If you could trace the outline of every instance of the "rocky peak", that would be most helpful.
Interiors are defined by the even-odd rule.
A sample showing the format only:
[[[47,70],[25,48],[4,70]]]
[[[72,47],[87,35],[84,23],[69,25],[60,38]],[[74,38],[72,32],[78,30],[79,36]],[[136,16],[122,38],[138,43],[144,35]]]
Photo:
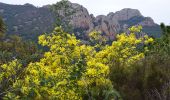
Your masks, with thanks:
[[[97,16],[94,22],[94,27],[95,25],[94,29],[98,31],[100,31],[106,35],[109,39],[113,40],[115,37],[117,30],[119,30],[119,25],[118,21],[114,20],[112,20],[110,16],[98,15],[100,16]]]
[[[116,12],[113,17],[115,18],[113,19],[117,19],[119,21],[128,20],[133,17],[138,16],[142,16],[139,10],[136,9],[126,8],[121,10]]]
[[[106,15],[110,18],[111,18],[116,14],[112,12],[110,12],[110,13]]]
[[[72,24],[74,28],[81,28],[85,30],[92,30],[93,26],[92,22],[93,18],[92,17],[89,13],[86,8],[85,8],[81,5],[74,3],[71,4],[71,5],[75,12],[71,17],[71,19],[70,23]]]

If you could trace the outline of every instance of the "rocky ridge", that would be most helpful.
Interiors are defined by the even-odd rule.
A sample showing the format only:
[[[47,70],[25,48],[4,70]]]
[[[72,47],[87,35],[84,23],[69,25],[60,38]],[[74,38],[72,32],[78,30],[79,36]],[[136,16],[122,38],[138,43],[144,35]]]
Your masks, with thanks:
[[[128,28],[133,25],[142,25],[145,29],[145,27],[153,29],[153,26],[158,33],[160,32],[160,29],[158,25],[154,22],[152,18],[148,17],[144,17],[140,12],[139,10],[135,9],[126,8],[121,10],[114,13],[112,12],[105,16],[106,15],[101,15],[94,17],[91,13],[90,15],[86,8],[85,8],[80,5],[71,3],[74,8],[75,6],[76,12],[72,17],[71,24],[73,25],[74,29],[84,29],[85,32],[83,33],[88,33],[94,30],[100,31],[101,32],[106,35],[106,36],[112,40],[114,39],[116,34],[120,32],[124,31]],[[156,37],[156,33],[150,33],[154,36],[155,35]],[[135,22],[130,22],[133,21]]]
[[[160,27],[154,22],[152,18],[148,17],[144,17],[140,12],[139,10],[135,9],[131,9],[129,8],[123,9],[114,13],[112,12],[107,15],[100,15],[95,17],[91,14],[89,14],[88,10],[81,5],[74,3],[70,3],[70,4],[75,11],[75,13],[74,14],[70,16],[70,23],[73,27],[75,33],[78,37],[82,39],[86,39],[88,35],[88,33],[94,30],[100,31],[100,32],[111,40],[115,39],[116,34],[124,31],[129,27],[133,25],[141,25],[145,28],[142,30],[152,36],[159,37],[160,35]],[[36,37],[40,34],[44,32],[50,32],[53,28],[53,24],[55,23],[55,19],[54,15],[49,9],[47,6],[42,7],[38,8],[34,6],[29,4],[21,5],[10,5],[2,3],[0,3],[0,14],[4,19],[8,27],[8,33],[11,34],[21,34],[21,36],[25,36],[28,38]]]

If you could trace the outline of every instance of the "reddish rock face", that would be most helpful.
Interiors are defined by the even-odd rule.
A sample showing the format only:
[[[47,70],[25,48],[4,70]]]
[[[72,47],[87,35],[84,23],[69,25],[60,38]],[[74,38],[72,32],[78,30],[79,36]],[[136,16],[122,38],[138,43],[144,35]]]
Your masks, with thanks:
[[[118,34],[120,31],[124,31],[129,27],[128,23],[122,25],[121,21],[124,21],[129,20],[134,17],[142,17],[144,20],[134,25],[140,25],[138,24],[145,26],[152,26],[156,25],[152,19],[147,17],[146,18],[142,16],[140,12],[138,10],[134,9],[126,8],[128,9],[123,9],[115,13],[110,13],[106,16],[104,15],[100,15],[96,17],[95,17],[92,15],[90,15],[86,8],[78,4],[72,3],[71,4],[74,10],[76,10],[76,14],[75,12],[71,17],[71,19],[70,23],[75,29],[78,28],[84,29],[84,33],[88,34],[90,32],[94,30],[101,32],[109,39],[112,40],[114,40],[117,32]],[[121,27],[122,26],[124,27]]]

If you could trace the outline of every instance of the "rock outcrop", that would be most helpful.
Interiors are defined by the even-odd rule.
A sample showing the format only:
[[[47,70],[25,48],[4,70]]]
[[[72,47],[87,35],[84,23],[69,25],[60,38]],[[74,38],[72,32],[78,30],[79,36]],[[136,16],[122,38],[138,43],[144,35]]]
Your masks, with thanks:
[[[129,20],[130,19],[137,16],[142,16],[140,12],[136,9],[124,8],[126,9],[123,9],[119,11],[117,11],[113,16],[112,14],[113,18],[114,19],[115,19],[119,21]]]
[[[101,32],[107,37],[112,40],[114,40],[117,33],[127,30],[127,28],[128,28],[133,25],[141,25],[144,27],[149,27],[152,29],[153,29],[152,27],[159,28],[156,30],[158,30],[160,29],[158,25],[155,23],[154,23],[153,19],[149,17],[145,17],[141,14],[139,10],[135,9],[126,8],[121,10],[114,13],[112,12],[107,15],[108,16],[102,15],[98,15],[100,16],[95,17],[92,15],[90,15],[86,8],[80,5],[75,3],[71,3],[72,7],[75,8],[76,11],[71,18],[71,20],[70,22],[75,30],[79,29],[80,30],[81,28],[81,33],[78,32],[80,31],[75,31],[75,33],[83,34],[87,34],[85,35],[86,37],[88,33],[94,30],[100,31]],[[160,32],[159,30],[158,32],[158,33]],[[154,32],[153,35],[155,34]]]

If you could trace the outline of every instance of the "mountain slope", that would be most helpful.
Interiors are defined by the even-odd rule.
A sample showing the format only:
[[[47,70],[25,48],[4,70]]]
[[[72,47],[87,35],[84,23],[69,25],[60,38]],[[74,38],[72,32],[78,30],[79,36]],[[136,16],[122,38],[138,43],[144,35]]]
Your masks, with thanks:
[[[70,3],[69,1],[69,3],[75,11],[75,13],[69,17],[71,18],[69,22],[73,27],[73,29],[77,37],[81,39],[87,39],[88,35],[88,33],[94,30],[101,31],[103,35],[107,36],[109,39],[114,40],[117,33],[119,33],[127,30],[127,28],[133,25],[141,25],[144,27],[143,31],[154,37],[159,37],[161,32],[159,25],[158,25],[149,17],[144,17],[138,10],[129,8],[123,9],[114,13],[112,12],[107,15],[100,15],[96,17],[95,17],[87,11],[87,9],[80,5],[75,3]],[[46,32],[50,32],[53,28],[54,23],[55,25],[55,14],[46,6],[38,8],[30,4],[20,5],[12,5],[1,3],[0,4],[0,14],[4,19],[8,27],[8,32],[6,33],[13,34],[18,34],[28,39],[36,39],[38,35],[43,33]]]
[[[37,37],[40,34],[44,32],[47,32],[53,29],[50,27],[52,26],[54,22],[54,18],[52,13],[51,13],[49,9],[43,7],[39,8],[34,7],[34,6],[29,4],[21,5],[12,5],[4,4],[0,3],[0,14],[3,17],[8,29],[7,33],[12,34],[18,34],[24,37],[29,38]]]

